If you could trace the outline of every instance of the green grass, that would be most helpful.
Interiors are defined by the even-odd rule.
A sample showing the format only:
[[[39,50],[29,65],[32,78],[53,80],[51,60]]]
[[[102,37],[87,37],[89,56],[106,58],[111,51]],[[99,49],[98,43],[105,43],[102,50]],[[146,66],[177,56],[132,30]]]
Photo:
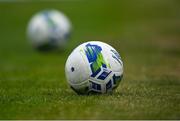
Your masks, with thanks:
[[[180,9],[179,2],[175,0],[157,0],[146,1],[142,0],[132,1],[106,1],[100,0],[84,1],[79,0],[75,1],[43,2],[26,2],[0,3],[0,84],[0,119],[180,119],[180,57],[180,17],[179,13]],[[82,96],[78,95],[70,89],[66,81],[64,71],[64,66],[67,58],[71,51],[79,44],[89,40],[100,40],[108,43],[118,50],[122,57],[124,64],[124,77],[116,91],[112,94]],[[26,37],[26,29],[27,23],[32,15],[37,11],[49,8],[54,8],[63,11],[71,19],[73,26],[73,30],[71,38],[66,50],[60,53],[41,53],[34,51],[28,43]]]

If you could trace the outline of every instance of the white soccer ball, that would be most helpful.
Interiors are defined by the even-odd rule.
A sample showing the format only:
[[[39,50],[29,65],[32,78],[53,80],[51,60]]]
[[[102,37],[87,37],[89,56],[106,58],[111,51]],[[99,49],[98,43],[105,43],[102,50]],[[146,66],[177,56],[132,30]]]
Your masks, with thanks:
[[[57,48],[64,48],[65,45],[69,37],[71,30],[71,24],[69,20],[62,12],[55,10],[44,10],[34,15],[31,19],[28,25],[27,30],[27,34],[30,41],[33,46],[34,47],[41,50],[47,50]]]
[[[69,84],[72,89],[79,94],[88,94],[92,92],[99,93],[105,93],[110,92],[118,86],[123,76],[123,63],[120,56],[116,50],[114,48],[107,44],[99,41],[91,41],[82,44],[77,47],[73,51],[69,56],[66,62],[65,69],[66,77]]]

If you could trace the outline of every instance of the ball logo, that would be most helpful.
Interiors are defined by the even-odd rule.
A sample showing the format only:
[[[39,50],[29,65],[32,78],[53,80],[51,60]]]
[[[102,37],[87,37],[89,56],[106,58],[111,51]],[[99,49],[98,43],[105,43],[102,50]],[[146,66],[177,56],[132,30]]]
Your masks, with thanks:
[[[92,75],[90,76],[95,77],[101,70],[101,65],[103,68],[107,68],[106,63],[104,60],[102,53],[101,54],[102,48],[100,46],[96,45],[87,44],[86,47],[86,48],[85,52],[87,57],[90,64],[91,69],[92,73]]]
[[[53,29],[55,29],[57,25],[56,24],[50,16],[50,12],[49,14],[48,11],[44,11],[43,14],[44,17],[47,21],[48,26]]]
[[[50,35],[48,39],[52,42],[56,43],[57,40],[59,36],[58,25],[56,25],[55,21],[51,18],[50,13],[48,11],[44,11],[43,14],[44,17],[47,22],[48,28],[49,28],[49,32],[53,32],[52,33],[51,37]]]
[[[103,56],[101,52],[102,50],[102,48],[100,46],[96,45],[87,44],[86,47],[85,52],[87,57],[90,64],[90,67],[92,72],[91,77],[96,77],[94,76],[98,75],[99,71],[100,73],[102,69],[103,71],[98,77],[98,79],[104,80],[111,72],[111,71],[107,69],[107,65],[108,65],[105,61]]]
[[[109,67],[104,58],[102,53],[102,49],[101,46],[96,45],[92,44],[91,45],[90,43],[86,45],[85,52],[86,55],[90,64],[90,67],[92,72],[91,77],[96,78],[96,79],[104,81],[111,73],[112,72],[111,70],[107,68],[107,66]],[[112,85],[113,83],[115,88],[117,84],[121,80],[122,76],[116,76],[114,73],[107,82],[106,86],[106,90],[112,90]],[[101,89],[101,85],[97,83],[93,82],[90,81],[92,85],[91,89],[93,90],[100,91]],[[112,57],[116,60],[122,65],[121,61],[120,60],[120,56],[116,51],[112,50],[110,51],[114,54],[112,54]]]
[[[122,66],[122,62],[120,61],[121,59],[121,58],[117,51],[113,50],[110,51],[114,54],[112,56],[116,61],[117,59],[118,63],[120,63]]]

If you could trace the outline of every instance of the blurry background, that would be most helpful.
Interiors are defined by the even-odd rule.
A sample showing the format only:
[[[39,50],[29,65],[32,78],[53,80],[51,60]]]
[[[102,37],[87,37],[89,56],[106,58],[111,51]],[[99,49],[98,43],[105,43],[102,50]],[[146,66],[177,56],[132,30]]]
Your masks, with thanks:
[[[43,0],[38,1],[8,0],[0,0],[0,119],[179,119],[180,117],[180,64],[180,2],[176,0],[121,0],[57,0],[53,1]],[[121,54],[124,64],[124,77],[116,91],[111,95],[78,96],[67,85],[64,72],[64,66],[67,58],[71,51],[79,44],[89,40],[98,40],[103,41],[113,46]],[[26,30],[27,24],[32,16],[38,11],[51,8],[56,9],[65,13],[72,23],[73,27],[71,38],[65,51],[60,53],[41,53],[34,50],[28,42],[26,36]]]

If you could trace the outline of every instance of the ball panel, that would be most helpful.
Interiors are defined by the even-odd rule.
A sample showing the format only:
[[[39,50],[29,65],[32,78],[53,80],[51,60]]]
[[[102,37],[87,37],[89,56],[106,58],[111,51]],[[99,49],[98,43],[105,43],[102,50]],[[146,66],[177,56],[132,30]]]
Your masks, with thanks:
[[[69,82],[69,83],[74,84],[79,84],[83,82],[84,80],[88,80],[90,75],[90,72],[87,64],[86,63],[86,62],[81,54],[81,52],[80,48],[76,48],[70,55],[67,60],[66,65],[66,75]],[[72,68],[74,68],[74,71],[72,71]]]
[[[28,27],[27,33],[31,43],[36,47],[44,43],[47,43],[48,41],[48,26],[42,15],[37,14],[37,15],[34,16],[30,21]]]

